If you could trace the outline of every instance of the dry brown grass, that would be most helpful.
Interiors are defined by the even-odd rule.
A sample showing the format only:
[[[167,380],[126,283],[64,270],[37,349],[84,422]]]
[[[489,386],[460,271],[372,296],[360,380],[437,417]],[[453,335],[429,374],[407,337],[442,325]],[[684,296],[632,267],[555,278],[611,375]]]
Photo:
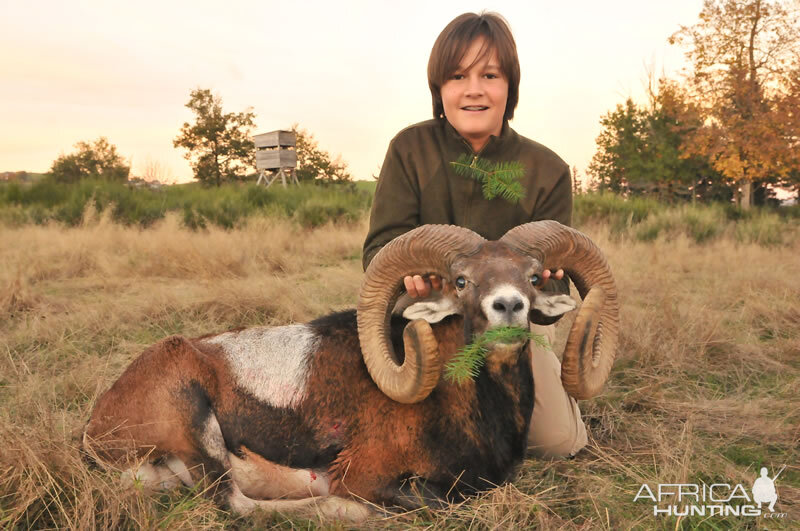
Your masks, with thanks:
[[[737,244],[727,237],[699,247],[685,239],[647,243],[611,238],[603,226],[585,229],[607,253],[619,285],[623,328],[618,360],[605,394],[581,405],[592,435],[591,445],[574,460],[527,461],[516,482],[444,511],[422,511],[372,520],[369,527],[484,528],[610,529],[693,526],[740,527],[790,527],[800,524],[800,401],[797,397],[800,378],[800,243],[772,248]],[[149,230],[126,229],[101,218],[74,230],[50,226],[0,227],[0,527],[67,528],[160,527],[176,528],[263,527],[308,527],[311,522],[269,514],[235,520],[199,493],[186,489],[154,494],[122,484],[117,474],[87,468],[78,455],[78,437],[95,399],[143,348],[167,334],[199,335],[236,326],[304,321],[354,304],[361,277],[360,248],[367,226],[330,227],[307,231],[285,222],[253,218],[243,230],[186,232],[173,217]],[[714,481],[751,485],[760,466],[787,467],[778,482],[780,511],[788,513],[786,520],[654,518],[648,504],[631,501],[641,484]]]

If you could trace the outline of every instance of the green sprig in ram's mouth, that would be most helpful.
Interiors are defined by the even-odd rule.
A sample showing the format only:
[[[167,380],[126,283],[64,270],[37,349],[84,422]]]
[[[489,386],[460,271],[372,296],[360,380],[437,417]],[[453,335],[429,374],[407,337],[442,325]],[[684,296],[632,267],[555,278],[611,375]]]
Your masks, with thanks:
[[[478,337],[471,343],[462,348],[445,366],[445,378],[449,381],[460,385],[469,379],[475,379],[478,375],[481,368],[485,363],[486,358],[490,351],[490,345],[501,343],[507,344],[524,342],[529,340],[543,347],[548,347],[548,342],[544,335],[535,334],[524,328],[518,327],[502,327],[490,330]]]

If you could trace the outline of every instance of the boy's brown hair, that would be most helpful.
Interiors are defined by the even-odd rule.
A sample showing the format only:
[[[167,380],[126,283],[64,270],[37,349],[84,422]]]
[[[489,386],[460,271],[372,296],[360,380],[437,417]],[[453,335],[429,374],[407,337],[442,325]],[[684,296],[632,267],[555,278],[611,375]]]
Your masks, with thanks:
[[[471,43],[478,37],[485,38],[485,45],[476,61],[496,50],[501,70],[508,82],[508,95],[504,119],[511,120],[518,102],[519,92],[520,68],[515,41],[508,25],[504,18],[496,13],[484,12],[480,14],[470,13],[462,14],[449,23],[439,35],[433,46],[428,65],[428,80],[432,98],[434,118],[442,116],[444,112],[441,96],[441,87],[459,68],[459,64]]]

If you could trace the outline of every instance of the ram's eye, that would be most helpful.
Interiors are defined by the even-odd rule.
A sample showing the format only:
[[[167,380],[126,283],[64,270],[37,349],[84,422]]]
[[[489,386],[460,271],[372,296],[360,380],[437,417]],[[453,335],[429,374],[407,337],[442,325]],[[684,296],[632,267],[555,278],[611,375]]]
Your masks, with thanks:
[[[538,286],[540,285],[542,280],[540,275],[536,274],[534,274],[530,277],[530,281],[533,286]]]
[[[464,277],[460,277],[456,278],[455,283],[456,288],[460,290],[465,288],[467,283]]]

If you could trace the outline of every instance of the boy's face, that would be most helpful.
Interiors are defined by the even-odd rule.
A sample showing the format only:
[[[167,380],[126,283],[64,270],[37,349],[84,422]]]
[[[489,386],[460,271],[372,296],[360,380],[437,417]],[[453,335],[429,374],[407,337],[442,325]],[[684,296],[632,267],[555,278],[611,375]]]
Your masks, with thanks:
[[[498,136],[501,132],[508,94],[508,82],[500,67],[496,51],[492,50],[476,63],[484,45],[484,39],[480,37],[471,43],[460,63],[458,70],[442,85],[441,95],[445,116],[449,122],[472,146],[477,153],[486,143],[490,135]]]

